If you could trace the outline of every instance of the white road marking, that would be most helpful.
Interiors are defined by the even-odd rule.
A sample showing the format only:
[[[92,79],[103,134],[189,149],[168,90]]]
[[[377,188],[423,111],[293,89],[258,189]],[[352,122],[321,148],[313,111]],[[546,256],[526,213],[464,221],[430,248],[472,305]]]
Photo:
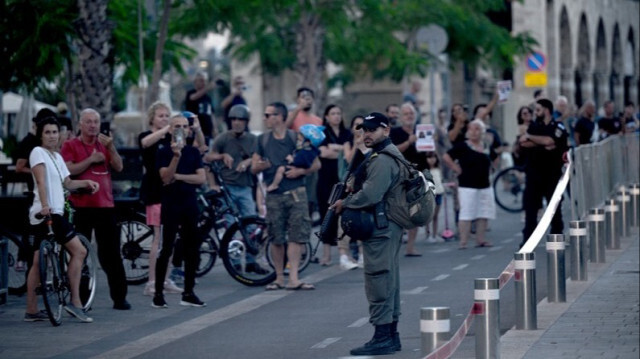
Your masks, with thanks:
[[[340,340],[342,338],[326,338],[326,339],[312,346],[311,349],[321,349],[325,348],[330,345]]]
[[[369,321],[369,317],[364,317],[357,320],[353,323],[348,326],[349,327],[354,328],[361,327],[368,323]]]
[[[450,249],[446,248],[440,248],[442,249],[438,249],[430,251],[432,253],[439,254],[437,253],[442,253],[450,251]]]
[[[407,294],[414,295],[422,293],[422,292],[428,288],[428,286],[423,286],[421,287],[417,287],[413,289],[406,291],[403,292],[403,294]]]
[[[463,264],[459,265],[453,268],[453,270],[461,270],[467,267],[469,265],[467,264]]]
[[[473,260],[479,260],[487,256],[484,254],[479,254],[481,255],[477,255],[470,258]]]
[[[508,244],[512,242],[513,242],[514,239],[513,238],[511,239],[507,239],[500,242],[504,244]]]
[[[493,252],[501,250],[504,247],[502,246],[495,246],[490,248],[489,247],[489,251]]]
[[[439,275],[433,279],[431,280],[434,281],[440,281],[445,279],[449,277],[451,275],[447,274],[443,274]]]

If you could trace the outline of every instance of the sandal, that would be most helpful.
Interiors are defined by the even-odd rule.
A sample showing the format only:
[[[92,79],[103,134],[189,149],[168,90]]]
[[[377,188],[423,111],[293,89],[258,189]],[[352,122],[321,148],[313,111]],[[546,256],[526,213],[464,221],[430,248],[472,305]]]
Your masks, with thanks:
[[[281,290],[285,288],[284,286],[278,283],[273,282],[265,286],[265,290],[268,291]]]
[[[315,290],[315,286],[312,286],[314,285],[307,283],[301,282],[297,285],[292,287],[288,286],[287,285],[286,290],[291,290],[295,291],[300,290]]]
[[[475,246],[476,248],[485,247],[492,247],[492,244],[490,242],[486,241],[480,243]]]

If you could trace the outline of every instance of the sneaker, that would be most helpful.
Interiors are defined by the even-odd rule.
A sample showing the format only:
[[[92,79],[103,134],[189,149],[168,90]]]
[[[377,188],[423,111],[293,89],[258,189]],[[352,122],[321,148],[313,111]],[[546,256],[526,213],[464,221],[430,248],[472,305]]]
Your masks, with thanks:
[[[357,265],[360,268],[364,268],[364,262],[363,257],[361,254],[358,258]]]
[[[29,313],[25,313],[24,317],[24,321],[26,322],[30,322],[45,321],[49,319],[47,313],[43,310],[40,311],[34,314]]]
[[[193,293],[183,293],[182,298],[181,302],[180,300],[180,305],[187,306],[199,307],[203,307],[207,304],[203,302]]]
[[[82,309],[76,307],[72,304],[68,304],[63,308],[65,309],[67,313],[85,323],[89,323],[94,322],[92,318],[87,316],[82,310]]]
[[[143,291],[143,295],[148,296],[153,296],[155,293],[155,283],[154,281],[150,281],[148,282],[147,282]],[[165,286],[166,288],[166,283]]]
[[[436,238],[435,238],[431,236],[429,237],[428,237],[426,241],[428,242],[426,243],[434,244],[432,243],[437,243],[437,242]]]
[[[152,307],[155,308],[168,308],[168,306],[165,300],[164,299],[163,295],[154,295],[152,302]]]
[[[174,294],[179,294],[183,293],[183,289],[177,286],[175,282],[173,280],[169,279],[170,280],[165,280],[164,285],[164,291],[165,293]]]
[[[174,267],[171,272],[169,279],[173,281],[175,283],[184,283],[184,271],[179,267]]]
[[[355,263],[348,258],[348,256],[343,254],[343,255],[340,256],[340,268],[344,270],[350,270],[354,269],[358,267],[358,264]]]
[[[114,302],[113,307],[113,309],[120,310],[129,310],[131,309],[131,305],[126,299],[118,302]]]
[[[434,237],[434,239],[436,242],[437,243],[444,243],[445,241],[442,237],[438,236],[436,237]]]

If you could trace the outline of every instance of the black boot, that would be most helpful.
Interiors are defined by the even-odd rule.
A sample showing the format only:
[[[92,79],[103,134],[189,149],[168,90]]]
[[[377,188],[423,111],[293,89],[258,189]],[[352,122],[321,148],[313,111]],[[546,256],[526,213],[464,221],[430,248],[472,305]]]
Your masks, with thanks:
[[[399,322],[395,321],[391,323],[390,331],[392,336],[395,351],[401,351],[401,345],[400,338],[399,334],[397,330],[397,325],[398,323]]]
[[[380,325],[375,326],[375,333],[372,339],[359,348],[352,349],[350,352],[351,355],[381,355],[392,354],[396,351],[393,338],[391,331],[391,324]]]

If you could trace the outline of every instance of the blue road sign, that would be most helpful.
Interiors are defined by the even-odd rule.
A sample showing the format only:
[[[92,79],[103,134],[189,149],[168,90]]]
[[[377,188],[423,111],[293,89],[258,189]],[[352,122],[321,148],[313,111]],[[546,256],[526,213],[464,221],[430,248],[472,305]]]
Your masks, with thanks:
[[[526,63],[527,68],[532,71],[542,71],[545,69],[546,65],[546,58],[542,53],[538,52],[533,52],[527,56]]]

